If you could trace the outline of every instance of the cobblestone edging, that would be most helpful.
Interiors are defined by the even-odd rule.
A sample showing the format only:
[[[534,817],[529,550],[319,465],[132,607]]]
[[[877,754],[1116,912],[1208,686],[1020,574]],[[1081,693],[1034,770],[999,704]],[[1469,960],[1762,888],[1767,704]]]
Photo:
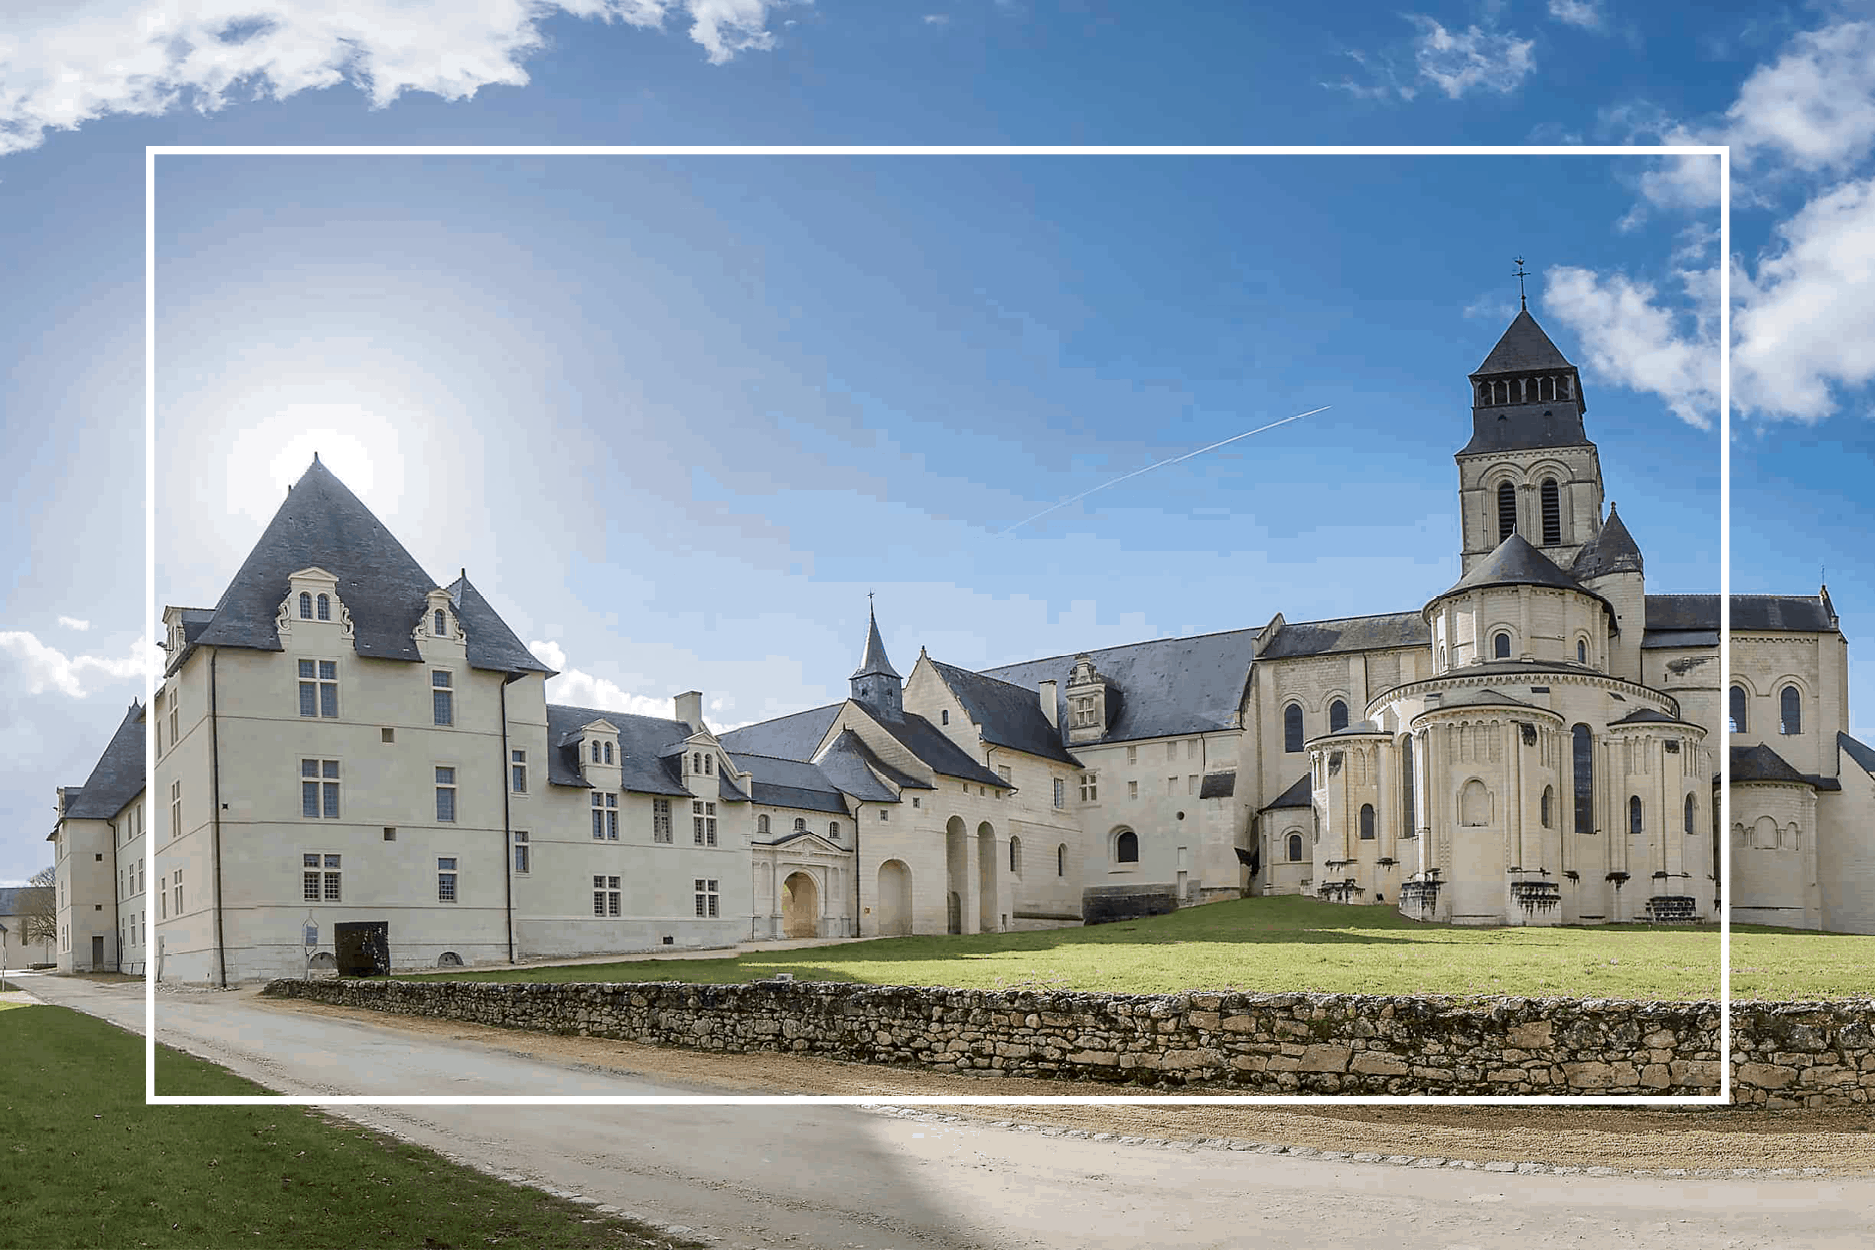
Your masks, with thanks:
[[[1719,1092],[1716,1004],[1508,998],[1481,1000],[1326,994],[1185,994],[1156,996],[775,982],[714,986],[661,983],[578,984],[328,980],[272,982],[267,994],[498,1026],[734,1053],[776,1051],[984,1076],[1007,1075],[1135,1085],[1219,1087],[1263,1093],[1355,1094],[1712,1096]],[[1734,1005],[1734,1103],[1777,1108],[1866,1105],[1875,1091],[1875,1000]]]

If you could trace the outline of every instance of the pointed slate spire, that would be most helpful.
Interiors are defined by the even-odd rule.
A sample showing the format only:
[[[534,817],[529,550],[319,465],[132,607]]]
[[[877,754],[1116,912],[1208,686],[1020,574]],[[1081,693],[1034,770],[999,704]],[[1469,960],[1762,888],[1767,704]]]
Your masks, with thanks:
[[[1474,373],[1473,377],[1533,370],[1573,368],[1525,307],[1520,310],[1489,355]]]
[[[850,678],[851,698],[877,716],[894,721],[903,719],[901,679],[887,657],[872,609],[869,604],[869,629],[865,652],[859,667]]]
[[[1610,502],[1608,518],[1597,535],[1580,550],[1570,570],[1577,579],[1584,580],[1618,572],[1643,572],[1642,555],[1632,536],[1616,512],[1614,504]]]
[[[1469,376],[1475,432],[1460,455],[1557,446],[1576,446],[1588,443],[1582,420],[1587,408],[1578,369],[1561,353],[1526,308],[1519,311],[1480,367]]]
[[[896,679],[900,676],[889,662],[873,611],[869,604],[869,631],[864,654],[859,667],[851,676],[855,679],[871,675],[885,675]]]

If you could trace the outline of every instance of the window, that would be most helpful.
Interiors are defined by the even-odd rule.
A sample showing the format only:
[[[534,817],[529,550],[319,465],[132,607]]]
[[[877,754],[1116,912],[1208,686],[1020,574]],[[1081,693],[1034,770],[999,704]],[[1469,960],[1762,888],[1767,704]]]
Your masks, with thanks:
[[[1166,778],[1166,794],[1168,797],[1175,794],[1178,781],[1176,776]]]
[[[341,876],[341,856],[336,854],[303,853],[303,900],[309,902],[342,902]]]
[[[1505,632],[1498,632],[1493,639],[1493,659],[1509,659],[1511,654],[1511,639],[1509,634]]]
[[[1072,722],[1075,727],[1086,727],[1096,725],[1096,712],[1094,699],[1090,697],[1076,697],[1072,702]]]
[[[521,749],[511,749],[511,786],[514,793],[523,794],[527,792],[527,760],[526,751]]]
[[[530,872],[531,864],[531,855],[530,836],[528,831],[517,830],[512,832],[513,854],[513,871],[517,874],[526,874]]]
[[[1187,796],[1195,796],[1198,791],[1198,776],[1194,774],[1187,776]]]
[[[596,738],[590,742],[591,760],[592,764],[598,764],[602,762],[601,744]]]
[[[170,812],[171,816],[170,835],[172,839],[180,836],[183,831],[181,799],[180,795],[181,787],[180,779],[172,782],[170,794]]]
[[[1498,542],[1502,542],[1516,532],[1516,509],[1515,488],[1510,482],[1504,482],[1499,485],[1497,494],[1498,504]]]
[[[435,767],[436,817],[439,823],[454,823],[457,817],[457,804],[456,771],[453,766],[439,766]]]
[[[439,857],[437,861],[438,869],[438,902],[455,903],[458,897],[458,884],[457,861],[454,857]]]
[[[1014,875],[1020,875],[1021,869],[1021,847],[1019,838],[1012,836],[1009,842],[1009,871]]]
[[[620,880],[619,876],[596,875],[592,877],[593,887],[593,912],[595,916],[608,916],[616,917],[621,914],[621,903]]]
[[[591,795],[591,813],[592,837],[596,840],[618,840],[618,793],[593,791]]]
[[[1135,801],[1138,797],[1138,784],[1137,780],[1130,780],[1127,782],[1128,792],[1128,798]]]
[[[718,879],[694,879],[694,889],[695,915],[700,918],[717,918],[719,911]]]
[[[302,790],[302,817],[336,819],[340,816],[339,787],[340,766],[337,760],[301,759]]]
[[[713,775],[713,755],[704,755],[704,772],[707,777]],[[610,762],[610,753],[608,749],[608,762]]]
[[[653,825],[653,835],[654,843],[671,843],[673,839],[671,801],[664,798],[655,798],[652,803]]]
[[[793,823],[792,829],[794,833],[804,833],[806,830],[806,820],[802,817],[796,817]]]
[[[947,726],[949,723],[949,713],[948,709],[941,710],[941,724]]]
[[[1005,785],[1012,785],[1013,779],[1012,769],[1007,766],[999,766],[997,770]]]
[[[1287,859],[1291,862],[1301,862],[1303,858],[1303,841],[1301,833],[1290,833],[1287,839]]]
[[[1331,733],[1346,729],[1349,722],[1347,705],[1344,701],[1337,699],[1330,703],[1329,712],[1329,727]]]
[[[1689,794],[1684,799],[1684,834],[1693,835],[1697,832],[1696,819],[1696,802],[1693,795]]]
[[[691,764],[691,773],[700,773],[703,771],[702,764],[702,757],[700,753],[693,753]]]
[[[1560,506],[1559,487],[1554,478],[1544,480],[1541,487],[1541,498],[1543,541],[1544,545],[1555,545],[1561,542]]]
[[[838,821],[833,821],[829,823],[828,835],[830,839],[838,841],[840,834],[840,825]]]
[[[1138,863],[1139,859],[1138,836],[1132,831],[1128,830],[1120,833],[1115,842],[1115,862],[1120,863]]]
[[[1634,834],[1639,834],[1643,832],[1643,805],[1640,796],[1631,796],[1629,804],[1629,833]]]
[[[693,801],[693,841],[695,845],[717,846],[718,842],[716,811],[716,802]],[[804,830],[805,825],[804,820],[797,822],[798,827]]]
[[[1417,823],[1415,785],[1414,741],[1409,733],[1401,739],[1402,785],[1402,819],[1406,829],[1403,836],[1412,837],[1416,835]]]
[[[329,621],[331,617],[330,598],[324,593],[317,596],[317,619],[323,621]]]
[[[1801,692],[1795,685],[1787,685],[1780,693],[1780,733],[1784,735],[1796,735],[1802,732]]]
[[[921,808],[921,797],[915,795],[912,800],[912,805],[915,810]],[[881,814],[883,817],[884,813],[882,810]]]
[[[1166,745],[1166,759],[1173,762],[1177,757],[1177,742],[1168,742]]]
[[[313,615],[311,596],[309,592],[301,592],[299,596],[299,614],[302,619],[312,619]]]
[[[757,831],[759,835],[765,836],[770,834],[771,830],[770,817],[766,814],[762,814],[757,816]]]
[[[381,742],[386,744],[395,743],[395,729],[387,726],[380,729],[381,737]]]
[[[338,717],[338,693],[335,661],[302,659],[298,661],[299,687],[299,716],[304,717],[321,717],[334,718]]]
[[[1573,749],[1574,825],[1577,833],[1595,833],[1593,808],[1593,746],[1591,730],[1587,724],[1578,723],[1572,729]]]
[[[396,827],[390,826],[382,827],[382,840],[386,842],[393,842],[397,840],[397,832]]]
[[[1098,800],[1098,777],[1096,772],[1083,772],[1080,779],[1081,801],[1090,803]]]
[[[178,694],[171,692],[168,717],[170,747],[172,751],[179,740],[179,715]]]
[[[602,743],[603,749],[603,762],[607,765],[611,765],[615,764],[614,745],[608,740]]]
[[[1138,750],[1137,746],[1127,746],[1127,764],[1137,764],[1138,760]]]
[[[1298,704],[1292,703],[1285,707],[1283,715],[1284,719],[1284,749],[1286,753],[1297,753],[1303,750],[1304,735],[1302,707]]]
[[[1586,640],[1578,639],[1576,649],[1578,663],[1583,664],[1587,664],[1587,651]]]
[[[1375,827],[1375,808],[1370,804],[1362,804],[1359,813],[1359,839],[1364,840],[1374,840],[1376,836]]]
[[[184,914],[183,869],[179,868],[174,871],[172,883],[173,897],[173,910],[175,915],[179,917]]]
[[[445,610],[437,609],[433,612],[432,629],[433,635],[437,637],[444,637],[446,633],[446,621]]]
[[[1546,786],[1541,796],[1540,803],[1540,822],[1543,828],[1553,828],[1553,787]]]
[[[434,671],[432,675],[434,724],[440,726],[449,726],[453,724],[453,712],[452,675],[446,671]]]
[[[1053,806],[1058,809],[1065,807],[1065,800],[1066,784],[1064,779],[1058,777],[1053,780]]]
[[[1057,845],[1057,873],[1058,877],[1065,877],[1065,873],[1067,850],[1065,843]]]
[[[1734,685],[1731,689],[1729,695],[1730,733],[1741,734],[1747,732],[1747,694],[1743,687]]]

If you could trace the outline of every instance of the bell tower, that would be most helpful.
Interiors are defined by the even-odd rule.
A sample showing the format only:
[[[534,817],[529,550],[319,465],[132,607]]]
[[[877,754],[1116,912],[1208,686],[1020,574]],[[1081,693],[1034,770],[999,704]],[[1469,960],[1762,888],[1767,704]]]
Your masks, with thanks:
[[[1577,368],[1563,356],[1524,305],[1476,372],[1470,375],[1473,427],[1471,439],[1455,456],[1459,470],[1462,537],[1462,572],[1467,573],[1512,533],[1520,534],[1554,563],[1566,568],[1601,529],[1603,486],[1597,448],[1586,437],[1583,421],[1586,405]]]
[[[850,698],[864,706],[875,715],[887,720],[898,721],[903,719],[901,678],[889,662],[869,601],[869,627],[865,651],[859,666],[850,679]]]

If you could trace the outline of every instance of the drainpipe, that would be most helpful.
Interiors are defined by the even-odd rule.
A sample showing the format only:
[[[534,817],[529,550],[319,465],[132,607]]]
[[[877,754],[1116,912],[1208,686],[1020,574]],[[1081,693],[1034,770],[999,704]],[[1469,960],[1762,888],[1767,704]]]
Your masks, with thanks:
[[[217,673],[218,649],[211,649],[209,679],[209,715],[211,735],[211,807],[216,945],[219,985],[227,989],[227,980],[222,882],[221,838],[217,701]]]
[[[123,920],[122,907],[122,896],[118,893],[122,888],[117,850],[117,840],[118,830],[114,821],[110,827],[112,838],[112,866],[114,881],[114,894],[118,900],[114,908],[114,916],[119,922],[119,928],[113,938],[116,950],[115,971],[122,974],[122,924]]]
[[[503,843],[501,852],[504,864],[506,926],[508,961],[512,966],[515,960],[514,934],[512,833],[511,824],[511,760],[505,696],[508,685],[520,677],[519,672],[504,675],[499,691],[501,726],[501,760],[499,773],[503,794]]]

